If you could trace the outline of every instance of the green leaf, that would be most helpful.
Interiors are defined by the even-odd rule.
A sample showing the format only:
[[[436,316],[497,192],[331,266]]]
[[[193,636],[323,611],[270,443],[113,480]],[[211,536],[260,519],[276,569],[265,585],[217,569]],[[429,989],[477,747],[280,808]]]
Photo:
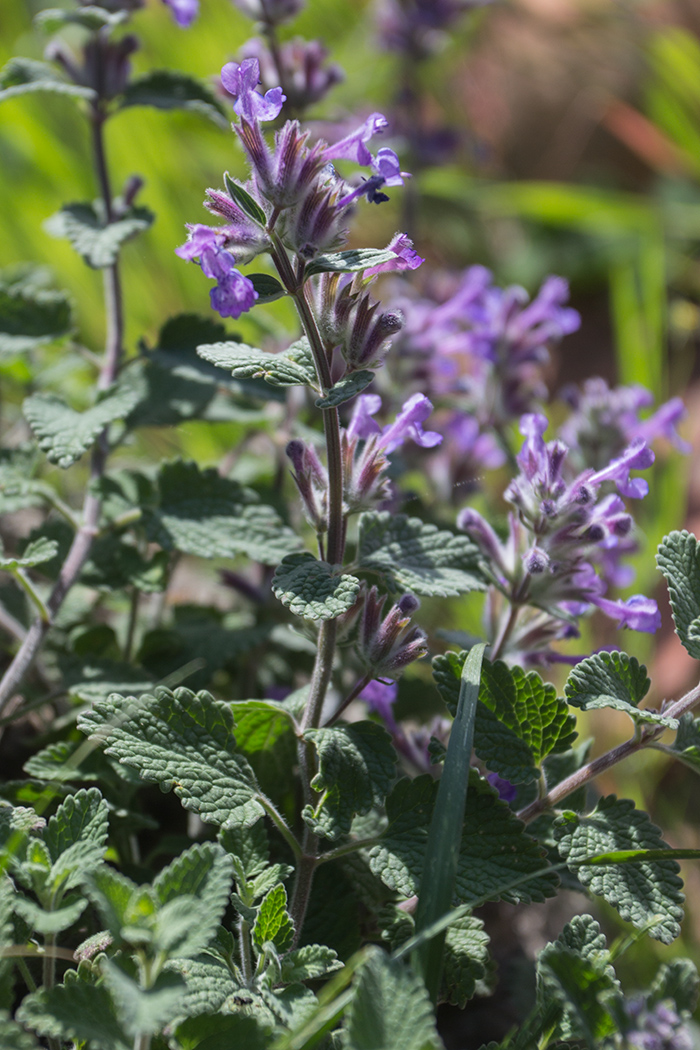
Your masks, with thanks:
[[[393,960],[378,949],[371,948],[358,974],[354,994],[346,1014],[344,1025],[344,1046],[349,1050],[440,1050],[442,1043],[437,1033],[431,1003],[421,980],[402,964]]]
[[[256,493],[232,480],[221,477],[215,469],[201,470],[195,463],[175,462],[162,464],[158,477],[158,505],[144,508],[144,519],[149,539],[168,550],[175,549],[202,557],[232,557],[243,554],[264,564],[276,563],[300,545],[300,540],[292,530],[283,523],[274,509],[260,503]]]
[[[674,860],[640,861],[636,863],[583,866],[585,859],[596,854],[637,849],[657,849],[665,846],[658,828],[654,826],[646,813],[636,810],[632,801],[609,796],[600,799],[594,811],[587,816],[565,811],[555,823],[555,835],[560,853],[584,885],[593,893],[601,896],[619,912],[622,918],[638,928],[648,928],[649,936],[669,944],[679,933],[683,910],[682,880],[678,876],[679,867]]]
[[[4,1050],[40,1050],[40,1047],[35,1038],[13,1021],[8,1016],[4,1011],[0,1011],[0,1044]]]
[[[317,381],[312,352],[307,339],[303,337],[279,353],[268,352],[239,342],[220,342],[197,346],[197,353],[202,359],[222,368],[228,369],[235,378],[262,378],[272,386],[281,387],[299,385],[317,387]]]
[[[389,734],[377,724],[364,721],[351,724],[307,730],[303,737],[314,744],[318,755],[318,771],[310,784],[321,797],[316,807],[306,806],[303,813],[304,821],[318,834],[333,840],[349,833],[354,816],[367,814],[372,808],[382,806],[395,777],[396,756]]]
[[[649,990],[648,1005],[651,1009],[657,1003],[669,999],[674,1002],[678,1011],[692,1013],[696,1010],[700,988],[700,978],[696,967],[692,960],[685,958],[676,958],[660,967]]]
[[[0,571],[9,571],[32,568],[51,560],[56,554],[58,550],[58,544],[54,541],[45,538],[41,538],[27,545],[22,556],[13,558],[0,556]]]
[[[459,859],[460,843],[455,833],[463,824],[470,777],[470,764],[485,643],[481,643],[471,649],[464,662],[461,674],[459,699],[429,830],[419,892],[419,901],[416,916],[416,933],[421,933],[449,911],[453,900]],[[421,973],[432,1001],[436,1003],[440,986],[443,957],[444,935],[437,935],[421,946],[413,956],[414,967]]]
[[[309,551],[287,555],[275,571],[272,583],[273,594],[294,614],[310,620],[321,620],[334,619],[353,606],[360,590],[360,581],[354,576],[343,573],[325,561],[318,561]]]
[[[100,203],[74,203],[67,205],[44,222],[44,228],[50,235],[60,239],[67,239],[89,267],[97,269],[109,267],[114,264],[124,243],[152,225],[155,217],[151,211],[144,207],[132,207],[116,220],[108,222]]]
[[[66,293],[44,289],[18,286],[10,289],[0,287],[0,357],[7,357],[31,351],[39,346],[64,337],[70,333],[73,327],[72,311],[70,301]]]
[[[79,978],[76,971],[67,971],[63,983],[48,989],[43,988],[25,998],[17,1012],[17,1020],[33,1029],[43,1036],[55,1039],[71,1039],[88,1042],[91,1050],[133,1050],[133,1040],[129,1039],[117,1017],[111,997],[105,985],[92,985]]]
[[[696,659],[700,659],[700,545],[695,537],[684,530],[672,532],[664,538],[659,546],[656,557],[657,565],[667,581],[671,606],[677,634],[689,654]]]
[[[545,946],[538,959],[538,997],[543,1007],[557,1006],[559,1015],[558,1032],[561,1036],[583,1039],[586,1046],[592,1048],[601,1046],[602,1040],[616,1031],[617,1026],[605,1004],[606,997],[616,992],[616,983],[607,971],[606,965],[555,942]]]
[[[125,419],[137,402],[137,392],[124,384],[119,384],[109,391],[92,407],[83,412],[75,411],[60,398],[50,393],[35,393],[25,400],[22,407],[24,415],[38,440],[39,446],[46,454],[50,461],[64,468],[71,466],[90,448],[106,426],[116,421]]]
[[[219,834],[219,840],[223,848],[233,857],[236,864],[236,875],[237,881],[240,873],[245,880],[251,880],[262,873],[269,865],[269,844],[266,826],[264,820],[259,820],[251,825],[240,825],[223,828]]]
[[[47,485],[33,477],[39,457],[37,448],[33,443],[9,449],[0,449],[0,513],[10,513],[30,507],[40,507],[45,504],[47,497]]]
[[[199,1034],[202,1030],[206,1031],[206,1019],[200,1015],[223,1013],[228,999],[231,1008],[236,1009],[235,996],[243,990],[232,974],[228,961],[208,953],[199,956],[195,959],[181,959],[173,960],[167,964],[167,969],[182,976],[186,984],[186,988],[169,1023],[174,1026],[188,1017],[198,1018],[196,1025],[185,1025],[186,1030]]]
[[[679,721],[678,731],[672,747],[666,750],[689,767],[700,773],[700,719],[695,719],[691,712],[685,712]]]
[[[558,881],[555,873],[537,874],[546,866],[541,849],[525,831],[524,826],[476,771],[472,769],[466,803],[456,884],[456,899],[463,903],[485,898],[502,899],[514,902],[541,901],[555,893]],[[368,851],[371,870],[391,889],[407,897],[417,893],[423,868],[430,821],[438,786],[431,776],[425,775],[412,780],[402,779],[387,799],[386,807],[389,823],[380,843]],[[526,878],[532,872],[533,878],[509,891],[501,891],[502,887],[520,878]]]
[[[566,701],[557,698],[555,687],[544,683],[535,671],[526,673],[519,667],[510,668],[500,660],[493,664],[484,660],[476,719],[474,741],[475,751],[489,769],[515,784],[528,784],[535,780],[546,756],[568,750],[575,736],[575,719],[569,715]],[[464,651],[436,656],[433,661],[433,676],[443,699],[452,712],[456,711],[460,678],[466,655]]]
[[[114,591],[132,586],[145,593],[156,593],[164,590],[168,582],[170,559],[165,551],[157,551],[151,559],[144,558],[136,546],[127,542],[124,537],[113,532],[109,532],[94,541],[90,550],[90,554],[81,571],[80,582],[88,586]]]
[[[177,1028],[178,1045],[184,1050],[230,1050],[235,1047],[241,1050],[269,1050],[272,1031],[270,1026],[265,1026],[260,1018],[239,1013],[192,1017]]]
[[[405,590],[428,596],[454,596],[474,590],[484,590],[485,585],[478,571],[478,550],[466,536],[459,536],[423,522],[419,519],[384,511],[361,514],[359,525],[358,560],[360,569],[382,573],[392,590]]]
[[[163,110],[182,109],[197,113],[206,117],[222,128],[227,128],[229,124],[228,116],[222,104],[205,84],[192,76],[173,70],[154,70],[129,82],[120,99],[120,108],[132,106],[148,106]]]
[[[312,944],[303,946],[284,955],[281,961],[281,975],[280,979],[282,983],[302,982],[308,980],[316,980],[343,967],[343,963],[338,959],[337,954],[333,949],[320,945]]]
[[[231,859],[221,847],[212,843],[194,844],[157,875],[152,887],[163,906],[184,896],[184,904],[190,911],[189,921],[184,921],[178,940],[170,945],[170,953],[183,957],[195,955],[209,944],[215,933],[227,906],[231,887]]]
[[[273,302],[283,297],[288,294],[283,286],[274,276],[264,273],[253,273],[246,275],[253,285],[254,289],[258,293],[255,301],[255,305],[261,305]]]
[[[138,919],[134,916],[133,904],[141,889],[131,880],[114,869],[104,865],[93,872],[86,884],[86,891],[96,905],[107,928],[115,940],[121,940],[124,928]]]
[[[636,722],[661,724],[675,730],[679,726],[676,719],[665,717],[656,711],[639,709],[638,705],[647,694],[650,684],[645,665],[639,664],[635,658],[621,652],[614,651],[595,654],[575,665],[567,680],[565,690],[568,703],[583,710],[610,708],[626,712]]]
[[[146,990],[142,988],[117,965],[110,958],[103,962],[102,969],[105,983],[110,992],[116,1006],[118,1015],[125,1030],[132,1036],[153,1034],[159,1031],[172,1018],[181,999],[185,986],[182,977],[178,974],[170,972],[161,972],[151,987]]]
[[[55,34],[67,25],[77,25],[91,32],[96,32],[101,29],[115,27],[127,21],[129,13],[125,10],[119,10],[111,12],[101,7],[90,5],[77,10],[67,10],[56,8],[41,10],[34,18],[34,25],[48,34]]]
[[[488,982],[490,971],[490,961],[487,947],[490,939],[484,928],[483,920],[475,916],[465,916],[455,922],[447,929],[444,946],[443,985],[442,1001],[446,1001],[462,1009],[484,983]]]
[[[283,952],[291,946],[294,934],[294,925],[287,911],[287,894],[283,885],[277,885],[267,894],[261,903],[252,933],[253,943],[260,952],[266,943],[271,942],[279,952]]]
[[[224,175],[224,182],[229,195],[243,212],[246,215],[260,226],[265,227],[267,222],[267,218],[263,210],[243,186],[234,179],[226,172]]]
[[[247,756],[263,789],[277,798],[276,789],[289,779],[290,771],[296,764],[297,741],[294,730],[296,725],[289,711],[272,702],[253,700],[235,703],[233,707],[234,717],[237,724],[238,749]]]
[[[161,687],[152,695],[146,694],[138,700],[113,694],[79,717],[78,726],[89,736],[107,743],[106,753],[115,755],[120,761],[137,769],[143,780],[158,782],[162,790],[174,789],[185,809],[199,813],[203,821],[220,825],[251,823],[262,814],[262,808],[255,798],[257,789],[252,772],[245,759],[235,753],[234,725],[230,705],[216,701],[206,692],[195,694],[183,687],[174,691]]]
[[[0,72],[0,102],[29,92],[44,91],[90,100],[97,98],[94,89],[77,85],[62,79],[49,64],[26,58],[15,57],[11,59]]]
[[[85,876],[102,863],[106,851],[108,830],[108,807],[99,790],[94,788],[82,789],[67,797],[49,821],[44,836],[45,843],[48,848],[52,864],[49,880],[55,895],[59,889],[63,892],[83,884]]]
[[[76,923],[88,905],[88,901],[84,899],[74,901],[62,907],[47,910],[34,902],[18,894],[14,901],[15,911],[28,925],[31,930],[44,936],[57,934],[68,929]]]
[[[375,373],[367,370],[353,372],[346,376],[338,382],[322,397],[315,401],[316,407],[323,409],[336,407],[348,401],[363,391],[375,378]]]
[[[307,265],[305,272],[306,277],[327,272],[345,273],[362,271],[378,265],[396,260],[396,253],[388,249],[353,249],[319,256]]]

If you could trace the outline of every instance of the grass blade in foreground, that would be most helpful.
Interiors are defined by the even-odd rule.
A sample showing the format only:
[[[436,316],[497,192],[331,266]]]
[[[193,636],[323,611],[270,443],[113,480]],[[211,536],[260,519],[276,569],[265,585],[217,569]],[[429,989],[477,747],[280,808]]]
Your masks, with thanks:
[[[452,903],[459,856],[460,832],[463,821],[469,779],[471,754],[484,648],[483,642],[471,648],[463,667],[457,712],[451,733],[437,798],[428,836],[425,865],[419,891],[419,900],[416,917],[416,934],[431,925],[449,911]],[[412,961],[417,971],[421,973],[433,1002],[437,1001],[441,977],[444,931],[425,943],[414,953]]]

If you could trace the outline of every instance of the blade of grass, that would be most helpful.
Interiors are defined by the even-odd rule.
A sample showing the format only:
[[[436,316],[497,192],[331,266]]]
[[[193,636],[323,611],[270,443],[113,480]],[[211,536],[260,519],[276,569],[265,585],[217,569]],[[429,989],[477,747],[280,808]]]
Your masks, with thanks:
[[[457,712],[451,733],[434,811],[429,830],[424,867],[418,895],[419,899],[416,916],[416,932],[420,933],[450,911],[454,892],[462,827],[469,779],[471,754],[483,656],[485,645],[481,643],[471,648],[463,667]],[[412,958],[413,966],[422,976],[431,999],[436,1004],[440,985],[444,936],[442,931],[418,948]]]

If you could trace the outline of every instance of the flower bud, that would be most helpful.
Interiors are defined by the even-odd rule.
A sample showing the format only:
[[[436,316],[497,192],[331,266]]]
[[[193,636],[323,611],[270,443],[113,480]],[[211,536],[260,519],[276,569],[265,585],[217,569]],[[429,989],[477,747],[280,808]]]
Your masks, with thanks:
[[[376,678],[397,678],[409,663],[427,654],[427,635],[419,628],[409,628],[411,614],[420,606],[418,600],[412,595],[404,595],[397,604],[393,605],[382,621],[381,614],[386,600],[385,596],[379,597],[377,587],[372,587],[366,595],[358,642],[360,657]]]

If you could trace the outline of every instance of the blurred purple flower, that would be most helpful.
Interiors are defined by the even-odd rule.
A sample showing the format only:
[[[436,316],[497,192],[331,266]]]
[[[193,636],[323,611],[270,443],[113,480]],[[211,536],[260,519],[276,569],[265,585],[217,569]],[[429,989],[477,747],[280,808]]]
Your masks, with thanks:
[[[651,1008],[643,998],[639,997],[626,1002],[626,1011],[633,1026],[624,1033],[627,1044],[640,1050],[693,1050],[695,1044],[691,1034],[675,1008],[675,1004],[671,1000],[661,1001]]]
[[[355,161],[359,166],[368,167],[372,165],[373,157],[367,145],[374,135],[382,133],[388,126],[388,120],[380,113],[372,113],[361,126],[334,144],[326,147],[324,151],[325,160],[336,160],[343,159]]]
[[[254,20],[270,24],[276,24],[292,18],[303,9],[306,0],[232,0],[234,6],[244,14]]]
[[[489,784],[498,792],[499,798],[509,804],[513,802],[517,796],[518,791],[516,786],[509,781],[500,777],[497,773],[490,773],[485,777]]]
[[[266,91],[276,88],[283,84],[287,105],[292,111],[303,110],[324,98],[330,89],[345,78],[342,69],[334,63],[327,64],[328,52],[320,41],[298,38],[279,44],[274,58],[263,39],[253,38],[244,45],[242,53],[245,59],[254,58],[259,62],[261,82]]]
[[[221,71],[221,82],[226,91],[236,98],[233,109],[236,113],[250,123],[274,120],[280,113],[286,97],[279,86],[266,91],[264,96],[255,90],[260,81],[260,68],[257,58],[245,58],[241,64],[230,62],[224,65]]]
[[[176,22],[182,28],[188,28],[196,17],[199,11],[199,0],[163,0],[170,9]]]
[[[373,678],[359,695],[359,699],[364,700],[372,712],[378,714],[391,733],[395,733],[398,728],[393,713],[393,707],[398,694],[398,685],[397,681],[383,682]]]

